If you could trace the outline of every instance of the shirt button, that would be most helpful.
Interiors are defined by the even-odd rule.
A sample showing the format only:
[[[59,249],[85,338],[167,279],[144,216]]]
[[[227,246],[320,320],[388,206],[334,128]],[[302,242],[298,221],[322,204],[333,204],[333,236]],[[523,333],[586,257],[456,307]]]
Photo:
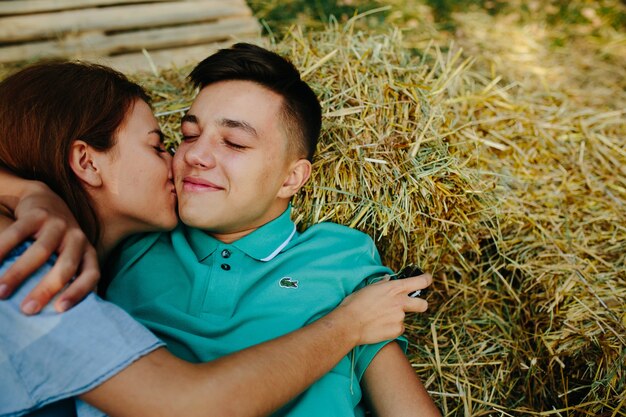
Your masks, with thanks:
[[[221,267],[223,270],[227,271],[231,269],[230,265],[226,264],[222,264]]]
[[[224,258],[229,258],[231,256],[231,252],[229,250],[225,249],[221,252],[221,256]]]

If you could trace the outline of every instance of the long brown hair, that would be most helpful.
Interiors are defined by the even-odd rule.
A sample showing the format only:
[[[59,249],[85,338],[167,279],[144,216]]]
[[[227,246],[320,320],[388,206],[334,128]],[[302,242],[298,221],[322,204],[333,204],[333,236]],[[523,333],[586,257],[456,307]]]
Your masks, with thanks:
[[[115,135],[130,108],[138,98],[149,103],[149,98],[142,88],[129,80],[122,74],[107,67],[84,62],[53,61],[34,65],[19,71],[0,82],[0,165],[23,178],[44,182],[64,200],[93,244],[98,240],[100,231],[99,224],[86,192],[70,167],[68,161],[71,145],[78,138],[98,150],[105,151],[115,145]]]

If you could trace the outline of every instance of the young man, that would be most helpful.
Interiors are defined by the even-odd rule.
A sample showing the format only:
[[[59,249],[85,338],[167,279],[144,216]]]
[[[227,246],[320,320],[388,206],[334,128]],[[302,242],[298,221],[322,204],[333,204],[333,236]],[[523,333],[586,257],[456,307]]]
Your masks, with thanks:
[[[171,233],[147,235],[127,242],[112,268],[114,277],[106,297],[124,308],[163,339],[171,351],[181,358],[193,361],[207,361],[280,336],[314,321],[331,310],[349,293],[391,272],[382,266],[374,242],[363,233],[332,223],[318,224],[300,235],[290,218],[290,200],[310,178],[312,160],[321,126],[321,110],[317,98],[292,64],[274,53],[253,45],[239,44],[211,56],[199,64],[189,77],[201,90],[182,122],[183,141],[176,152],[173,164],[181,220],[185,223]],[[392,416],[439,415],[438,411],[414,373],[403,352],[406,341],[360,346],[302,395],[279,411],[277,415],[302,416],[333,416],[364,415],[360,382],[376,414]]]

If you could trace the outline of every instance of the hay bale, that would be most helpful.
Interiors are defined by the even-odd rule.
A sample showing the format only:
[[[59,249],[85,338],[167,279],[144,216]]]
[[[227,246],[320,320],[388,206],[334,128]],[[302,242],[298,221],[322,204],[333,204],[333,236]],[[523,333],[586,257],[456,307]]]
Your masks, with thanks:
[[[601,80],[600,100],[583,76],[588,66],[569,59],[559,63],[541,43],[530,42],[527,49],[512,51],[494,39],[510,39],[533,32],[533,28],[497,24],[488,17],[477,16],[464,22],[459,40],[468,54],[441,36],[429,44],[394,29],[380,35],[358,31],[354,22],[307,34],[295,29],[273,48],[292,57],[323,100],[325,124],[312,181],[296,200],[298,222],[303,228],[318,221],[334,221],[364,230],[375,238],[386,263],[397,268],[408,262],[416,262],[436,275],[430,313],[414,317],[408,325],[411,361],[445,415],[626,415],[626,153],[622,142],[626,132],[623,96],[625,76],[618,54],[596,67],[599,78],[608,68],[617,73]],[[165,72],[160,77],[140,79],[152,90],[166,130],[176,137],[181,109],[190,104],[192,93],[185,85],[184,76],[190,68]],[[519,68],[525,62],[536,70],[530,76]],[[599,54],[607,47],[584,45]],[[580,44],[573,42],[569,54]],[[559,78],[561,69],[569,78]]]

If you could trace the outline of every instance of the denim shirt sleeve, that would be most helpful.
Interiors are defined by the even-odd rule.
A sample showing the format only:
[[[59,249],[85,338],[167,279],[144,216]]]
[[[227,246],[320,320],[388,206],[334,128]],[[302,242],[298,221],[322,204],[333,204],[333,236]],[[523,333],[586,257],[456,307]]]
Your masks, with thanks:
[[[0,301],[0,416],[18,416],[63,399],[79,395],[94,388],[128,366],[137,359],[163,345],[154,335],[118,307],[91,294],[75,307],[62,314],[57,313],[50,303],[39,315],[26,316],[21,313],[19,307],[22,300],[51,268],[54,262],[52,257],[48,263],[35,272],[8,300]],[[0,266],[1,276],[31,243],[25,243],[11,252]]]

